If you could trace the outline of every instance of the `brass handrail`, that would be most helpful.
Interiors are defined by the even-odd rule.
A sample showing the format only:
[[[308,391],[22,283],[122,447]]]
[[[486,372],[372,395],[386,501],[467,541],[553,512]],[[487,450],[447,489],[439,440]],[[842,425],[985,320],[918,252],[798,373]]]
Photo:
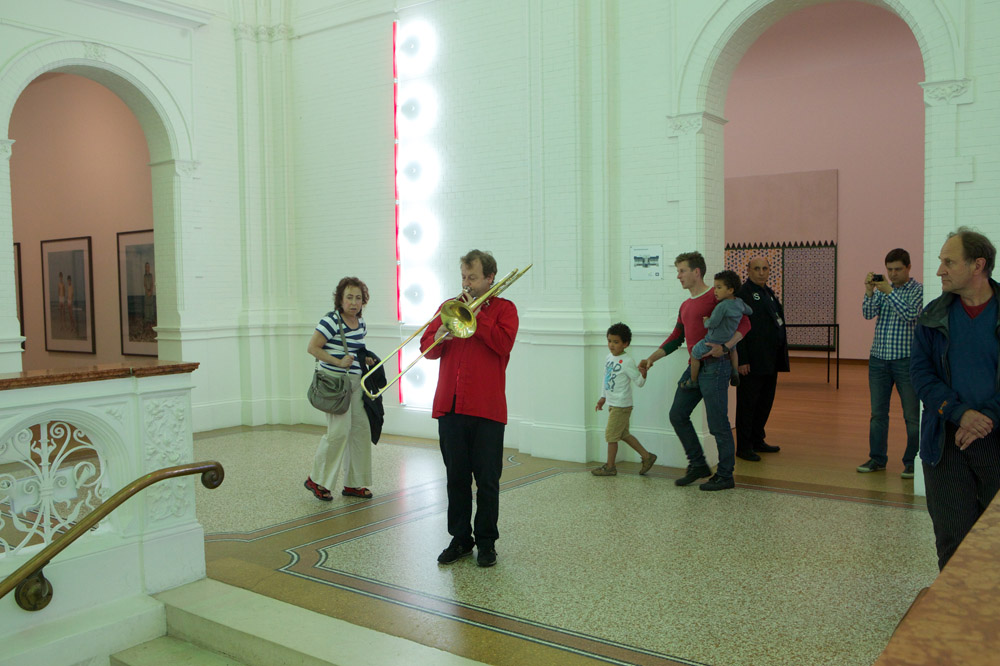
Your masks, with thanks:
[[[15,600],[22,609],[33,611],[44,609],[51,600],[53,593],[51,583],[42,575],[42,569],[58,554],[127,500],[148,486],[171,478],[201,473],[201,481],[206,488],[213,489],[219,487],[224,479],[224,469],[218,461],[204,461],[160,469],[139,478],[127,485],[74,525],[59,539],[51,543],[8,577],[0,585],[0,599],[16,588]]]

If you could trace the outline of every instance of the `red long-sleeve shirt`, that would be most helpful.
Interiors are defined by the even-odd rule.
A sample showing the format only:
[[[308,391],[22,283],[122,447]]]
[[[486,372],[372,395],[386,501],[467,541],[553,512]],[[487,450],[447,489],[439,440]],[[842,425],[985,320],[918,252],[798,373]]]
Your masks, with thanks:
[[[512,302],[501,298],[492,298],[478,311],[476,332],[469,338],[452,338],[441,343],[427,354],[428,359],[440,358],[439,378],[432,408],[432,417],[437,418],[450,412],[453,404],[456,413],[484,418],[506,424],[507,412],[505,389],[505,372],[519,325],[517,310]],[[420,349],[424,352],[433,342],[438,326],[433,324],[424,331],[420,341]]]
[[[661,347],[667,353],[674,351],[682,342],[686,342],[689,356],[694,345],[708,334],[702,318],[710,316],[718,302],[715,297],[713,289],[710,288],[700,296],[689,298],[681,304],[676,325],[669,337],[665,340]],[[744,314],[736,331],[745,336],[751,330],[750,319]]]

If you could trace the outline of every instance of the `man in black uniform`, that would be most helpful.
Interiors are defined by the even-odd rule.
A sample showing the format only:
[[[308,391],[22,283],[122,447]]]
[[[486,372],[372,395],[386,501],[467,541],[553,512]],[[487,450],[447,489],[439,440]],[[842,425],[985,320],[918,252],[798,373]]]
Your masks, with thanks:
[[[767,286],[770,268],[767,258],[755,257],[748,264],[748,279],[736,295],[752,308],[750,332],[737,345],[740,379],[737,393],[736,430],[736,456],[744,460],[760,461],[759,453],[779,452],[780,447],[765,443],[765,426],[771,410],[776,390],[777,373],[789,371],[789,359],[783,307],[772,289]]]

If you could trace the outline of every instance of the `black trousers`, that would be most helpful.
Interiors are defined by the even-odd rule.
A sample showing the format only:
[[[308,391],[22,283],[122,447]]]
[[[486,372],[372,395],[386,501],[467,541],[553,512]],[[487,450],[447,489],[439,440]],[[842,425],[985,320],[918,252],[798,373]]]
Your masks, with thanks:
[[[502,471],[504,424],[487,419],[452,412],[438,418],[440,446],[447,472],[448,518],[449,535],[467,543],[474,539],[481,546],[490,546],[498,537],[499,484]],[[474,477],[477,489],[474,531],[472,523],[472,483]]]
[[[1000,488],[1000,431],[995,430],[987,437],[974,442],[963,451],[958,449],[954,443],[955,426],[948,422],[941,460],[937,466],[923,465],[925,480],[927,505],[934,529],[939,569],[943,568]]]
[[[778,375],[776,373],[769,375],[749,374],[740,376],[740,383],[737,389],[737,405],[735,421],[736,433],[736,450],[742,452],[750,452],[755,447],[765,443],[765,426],[770,414],[774,400]]]

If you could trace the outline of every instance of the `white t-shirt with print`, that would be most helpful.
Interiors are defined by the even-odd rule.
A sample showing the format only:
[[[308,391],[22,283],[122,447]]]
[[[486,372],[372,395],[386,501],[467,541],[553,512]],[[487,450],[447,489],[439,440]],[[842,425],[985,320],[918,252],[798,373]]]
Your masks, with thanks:
[[[639,387],[644,386],[645,380],[640,373],[636,363],[626,351],[618,356],[609,353],[606,358],[602,394],[608,406],[621,407],[629,407],[633,406],[632,397],[632,383]]]

